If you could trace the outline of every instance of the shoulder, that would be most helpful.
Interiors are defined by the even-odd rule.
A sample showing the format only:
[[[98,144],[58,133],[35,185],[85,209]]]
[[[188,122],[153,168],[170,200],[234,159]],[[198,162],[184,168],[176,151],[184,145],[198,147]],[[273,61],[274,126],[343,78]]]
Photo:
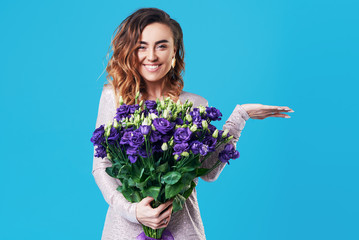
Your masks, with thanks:
[[[109,84],[104,84],[103,87],[101,95],[101,99],[108,100],[106,101],[114,100],[114,92],[113,87]]]
[[[197,94],[192,93],[184,91],[182,91],[180,95],[180,99],[183,104],[187,99],[192,102],[194,107],[198,107],[200,105],[204,106],[208,106],[208,101],[203,97]]]

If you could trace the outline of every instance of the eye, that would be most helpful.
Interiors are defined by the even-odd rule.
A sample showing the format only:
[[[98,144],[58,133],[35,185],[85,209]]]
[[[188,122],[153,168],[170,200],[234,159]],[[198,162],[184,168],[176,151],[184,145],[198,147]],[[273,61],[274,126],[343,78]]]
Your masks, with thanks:
[[[140,46],[139,45],[138,50],[142,50],[145,49],[145,46]]]
[[[167,48],[167,46],[163,44],[164,45],[159,45],[158,48],[163,49]]]

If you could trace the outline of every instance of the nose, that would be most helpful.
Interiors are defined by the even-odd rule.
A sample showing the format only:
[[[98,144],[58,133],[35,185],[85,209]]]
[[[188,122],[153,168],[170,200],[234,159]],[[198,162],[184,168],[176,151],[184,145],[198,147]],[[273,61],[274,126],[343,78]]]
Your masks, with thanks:
[[[149,61],[156,61],[157,59],[156,51],[153,49],[149,49],[148,53],[147,58]]]

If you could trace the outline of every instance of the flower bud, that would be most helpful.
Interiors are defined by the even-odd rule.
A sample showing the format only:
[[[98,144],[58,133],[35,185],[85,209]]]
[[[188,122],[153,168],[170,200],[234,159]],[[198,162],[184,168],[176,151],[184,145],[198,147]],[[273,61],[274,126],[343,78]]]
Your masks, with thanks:
[[[168,109],[165,109],[163,112],[163,118],[166,118],[167,119],[169,115],[169,113]]]
[[[153,121],[155,118],[159,118],[158,117],[155,113],[151,113],[150,116]]]
[[[168,150],[168,146],[166,142],[164,142],[161,147],[161,148],[163,151],[167,151]]]
[[[188,105],[190,108],[193,106],[193,102],[189,102]]]
[[[141,121],[143,121],[145,117],[143,112],[141,115]]]
[[[191,132],[195,132],[198,128],[196,124],[194,124],[191,128],[190,126],[190,130]]]
[[[113,125],[115,129],[116,127],[116,130],[119,126],[117,119],[114,119]]]
[[[174,146],[174,141],[172,136],[171,138],[168,142],[169,146],[172,147]]]
[[[201,105],[200,107],[199,105],[199,109],[200,113],[204,113],[206,110],[206,108],[205,107]]]
[[[222,138],[227,138],[227,136],[229,132],[228,128],[227,130],[226,128],[222,134]]]
[[[174,154],[174,159],[177,160],[178,160],[179,156],[177,153],[175,156]]]
[[[181,156],[186,157],[190,156],[189,155],[189,153],[187,152],[183,152],[182,151]]]
[[[188,122],[192,122],[192,116],[189,114],[188,113],[185,117]]]
[[[218,136],[218,129],[217,129],[213,132],[212,136],[213,138],[217,138]]]
[[[141,120],[139,115],[136,115],[134,118],[134,123],[136,124],[140,123]]]
[[[139,90],[136,94],[135,98],[138,99],[140,94]]]
[[[112,125],[110,125],[106,127],[105,130],[104,136],[107,138],[110,134],[111,126]]]
[[[160,104],[163,110],[165,107],[165,103],[163,99],[162,101],[161,99]]]
[[[143,104],[143,100],[141,100],[139,104],[140,108]]]
[[[144,118],[144,121],[143,119],[142,125],[151,125],[151,120],[148,118]]]
[[[206,120],[202,120],[202,126],[204,130],[208,129],[208,124]]]
[[[228,137],[225,141],[225,143],[227,143],[234,137],[232,136]]]
[[[110,161],[112,159],[111,155],[108,153],[107,152],[107,157]]]
[[[122,105],[123,105],[124,102],[122,96],[120,96],[119,99],[119,104]]]
[[[151,123],[151,128],[154,132],[156,130],[155,126],[152,124]]]

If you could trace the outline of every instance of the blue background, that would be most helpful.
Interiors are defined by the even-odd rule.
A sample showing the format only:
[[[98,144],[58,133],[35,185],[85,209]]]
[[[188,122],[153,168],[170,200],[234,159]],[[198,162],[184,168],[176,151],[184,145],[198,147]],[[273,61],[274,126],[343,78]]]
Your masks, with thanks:
[[[236,1],[118,1],[18,1],[2,0],[0,8],[0,44],[1,158],[0,239],[100,239],[107,206],[91,174],[93,148],[89,140],[94,129],[100,95],[105,78],[106,54],[114,31],[124,18],[140,7],[158,7],[168,12],[183,27],[186,55],[185,90],[199,94],[208,99],[210,105],[220,108],[224,115],[220,127],[230,115],[236,104],[253,103],[288,106],[295,111],[290,119],[270,118],[263,120],[248,119],[237,146],[242,156],[226,167],[217,181],[212,183],[200,181],[198,188],[199,205],[208,239],[278,240],[297,239],[359,239],[358,140],[358,81],[359,3],[353,0],[331,1],[310,0]]]

